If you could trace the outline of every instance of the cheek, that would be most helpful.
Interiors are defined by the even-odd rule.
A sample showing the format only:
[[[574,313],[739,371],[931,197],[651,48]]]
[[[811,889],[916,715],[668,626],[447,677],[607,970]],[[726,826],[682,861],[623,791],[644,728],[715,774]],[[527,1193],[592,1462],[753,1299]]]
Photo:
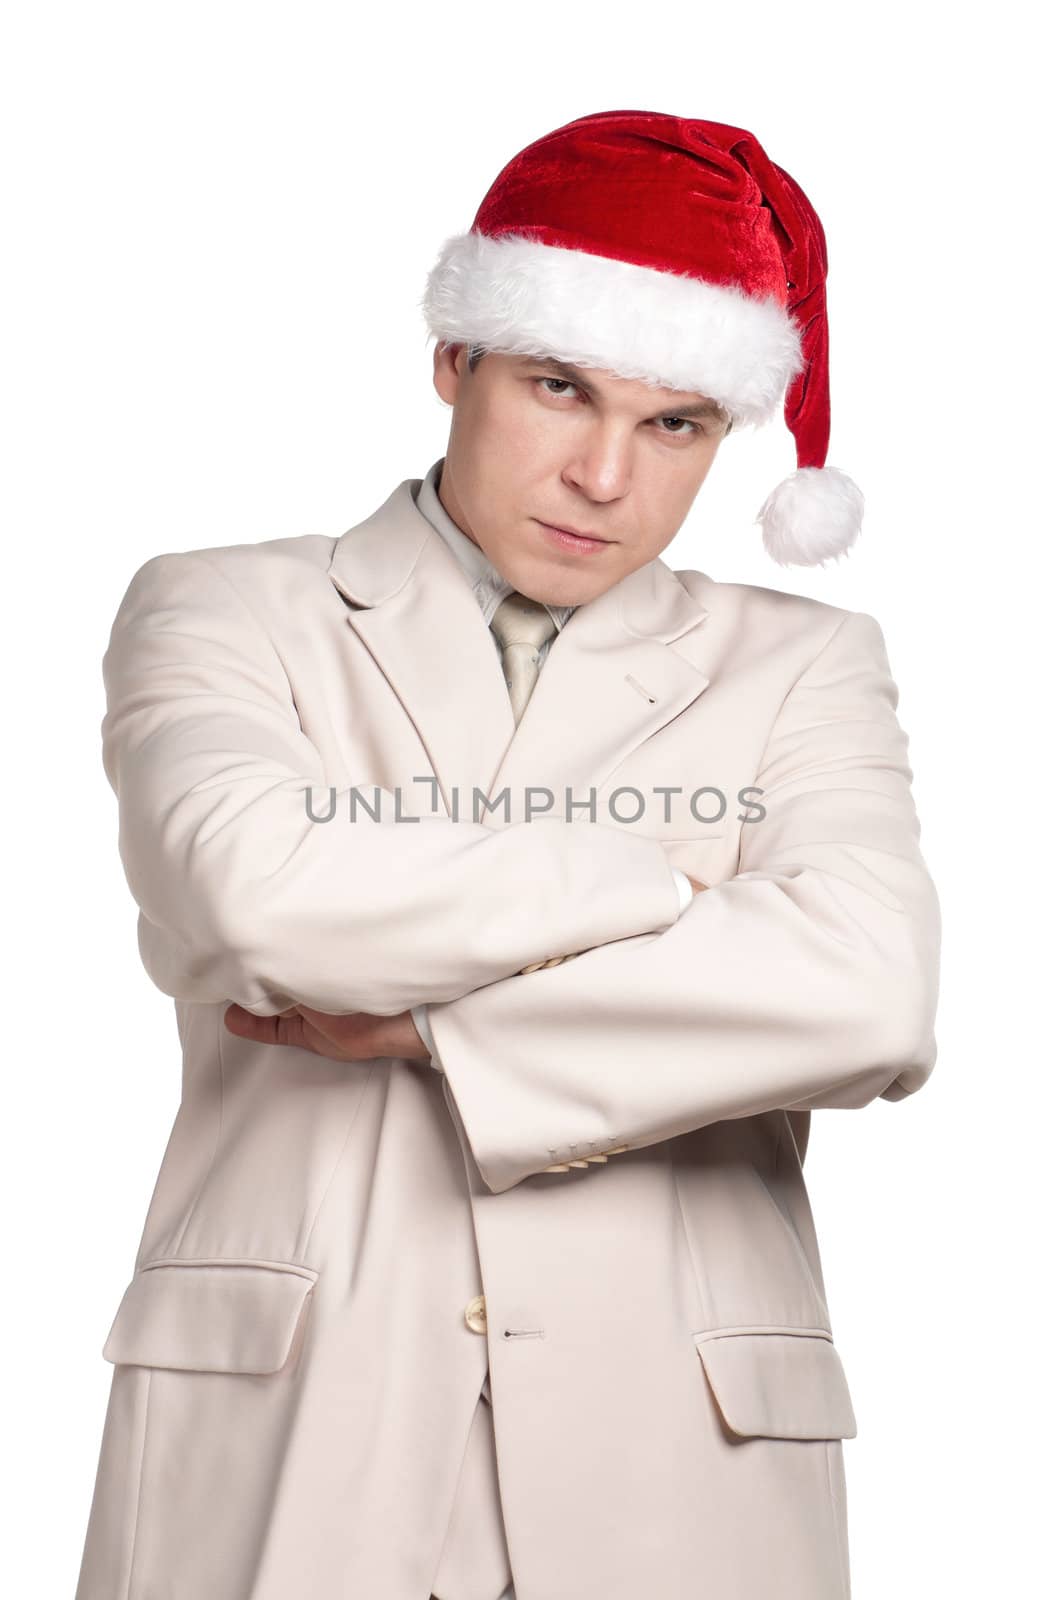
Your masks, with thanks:
[[[638,564],[643,564],[660,555],[673,539],[689,508],[689,500],[685,493],[680,493],[674,473],[662,475],[659,482],[640,485],[637,504],[626,520],[636,530],[634,536],[637,543]]]
[[[465,420],[463,444],[484,481],[526,480],[534,475],[534,465],[543,455],[551,438],[550,419],[544,419],[542,409],[523,401],[518,393],[504,390],[483,396]]]
[[[674,460],[661,462],[659,458],[647,463],[649,475],[638,485],[639,526],[648,530],[644,543],[656,547],[648,550],[646,560],[657,554],[670,542],[683,525],[704,482],[716,450],[692,450],[680,461]]]
[[[470,441],[472,448],[462,453],[460,467],[454,473],[454,480],[465,517],[485,554],[497,565],[500,539],[503,544],[523,498],[507,460],[510,452],[496,448],[484,434],[478,433]]]
[[[566,435],[556,415],[551,415],[545,408],[531,404],[516,404],[507,411],[504,428],[505,448],[511,453],[510,466],[513,474],[524,479],[534,478],[542,468],[563,461]]]

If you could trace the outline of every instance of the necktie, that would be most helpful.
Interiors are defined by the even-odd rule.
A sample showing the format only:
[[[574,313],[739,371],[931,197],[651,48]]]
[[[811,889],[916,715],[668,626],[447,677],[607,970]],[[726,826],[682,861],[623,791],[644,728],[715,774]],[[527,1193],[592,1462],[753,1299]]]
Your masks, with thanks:
[[[502,646],[502,665],[516,722],[520,721],[538,677],[540,652],[543,645],[556,631],[556,624],[544,605],[514,590],[496,608],[490,627]]]
[[[502,663],[516,722],[520,721],[538,677],[541,646],[556,632],[556,625],[545,606],[514,590],[498,605],[489,627],[502,644]],[[523,974],[558,965],[584,952],[576,951],[535,962],[519,970]]]

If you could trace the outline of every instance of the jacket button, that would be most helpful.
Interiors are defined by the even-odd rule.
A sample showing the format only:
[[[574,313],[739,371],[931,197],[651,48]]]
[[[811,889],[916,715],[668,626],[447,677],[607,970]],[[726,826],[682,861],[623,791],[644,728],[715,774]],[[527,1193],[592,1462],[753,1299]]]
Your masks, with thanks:
[[[486,1309],[485,1298],[482,1294],[469,1301],[464,1310],[464,1319],[468,1327],[476,1333],[486,1334]]]

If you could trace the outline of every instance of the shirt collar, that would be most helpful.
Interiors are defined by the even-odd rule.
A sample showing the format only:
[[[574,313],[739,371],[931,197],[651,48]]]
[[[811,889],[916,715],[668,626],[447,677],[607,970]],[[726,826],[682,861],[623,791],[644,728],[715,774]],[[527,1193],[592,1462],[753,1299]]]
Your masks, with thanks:
[[[437,490],[445,458],[440,458],[430,467],[415,498],[417,508],[449,547],[464,571],[489,625],[499,602],[515,588],[497,569],[481,548],[456,525],[440,501]],[[576,607],[563,607],[544,602],[559,631]]]

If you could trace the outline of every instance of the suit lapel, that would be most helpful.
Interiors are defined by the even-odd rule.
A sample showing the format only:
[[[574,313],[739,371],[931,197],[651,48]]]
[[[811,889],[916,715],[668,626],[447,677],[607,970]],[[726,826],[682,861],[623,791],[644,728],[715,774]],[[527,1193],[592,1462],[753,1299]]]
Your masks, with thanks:
[[[329,570],[331,580],[349,602],[348,621],[384,674],[415,728],[442,791],[441,806],[465,820],[473,820],[473,788],[504,803],[480,819],[500,824],[525,820],[526,793],[533,807],[546,799],[531,790],[551,790],[553,814],[563,815],[568,787],[574,802],[587,797],[627,755],[688,706],[710,681],[706,671],[674,646],[708,617],[662,560],[653,560],[574,612],[552,644],[528,706],[516,729],[494,641],[464,573],[444,542],[417,509],[414,499],[421,480],[409,479],[400,484],[381,507],[338,539]],[[598,821],[608,821],[604,796],[598,795]]]

